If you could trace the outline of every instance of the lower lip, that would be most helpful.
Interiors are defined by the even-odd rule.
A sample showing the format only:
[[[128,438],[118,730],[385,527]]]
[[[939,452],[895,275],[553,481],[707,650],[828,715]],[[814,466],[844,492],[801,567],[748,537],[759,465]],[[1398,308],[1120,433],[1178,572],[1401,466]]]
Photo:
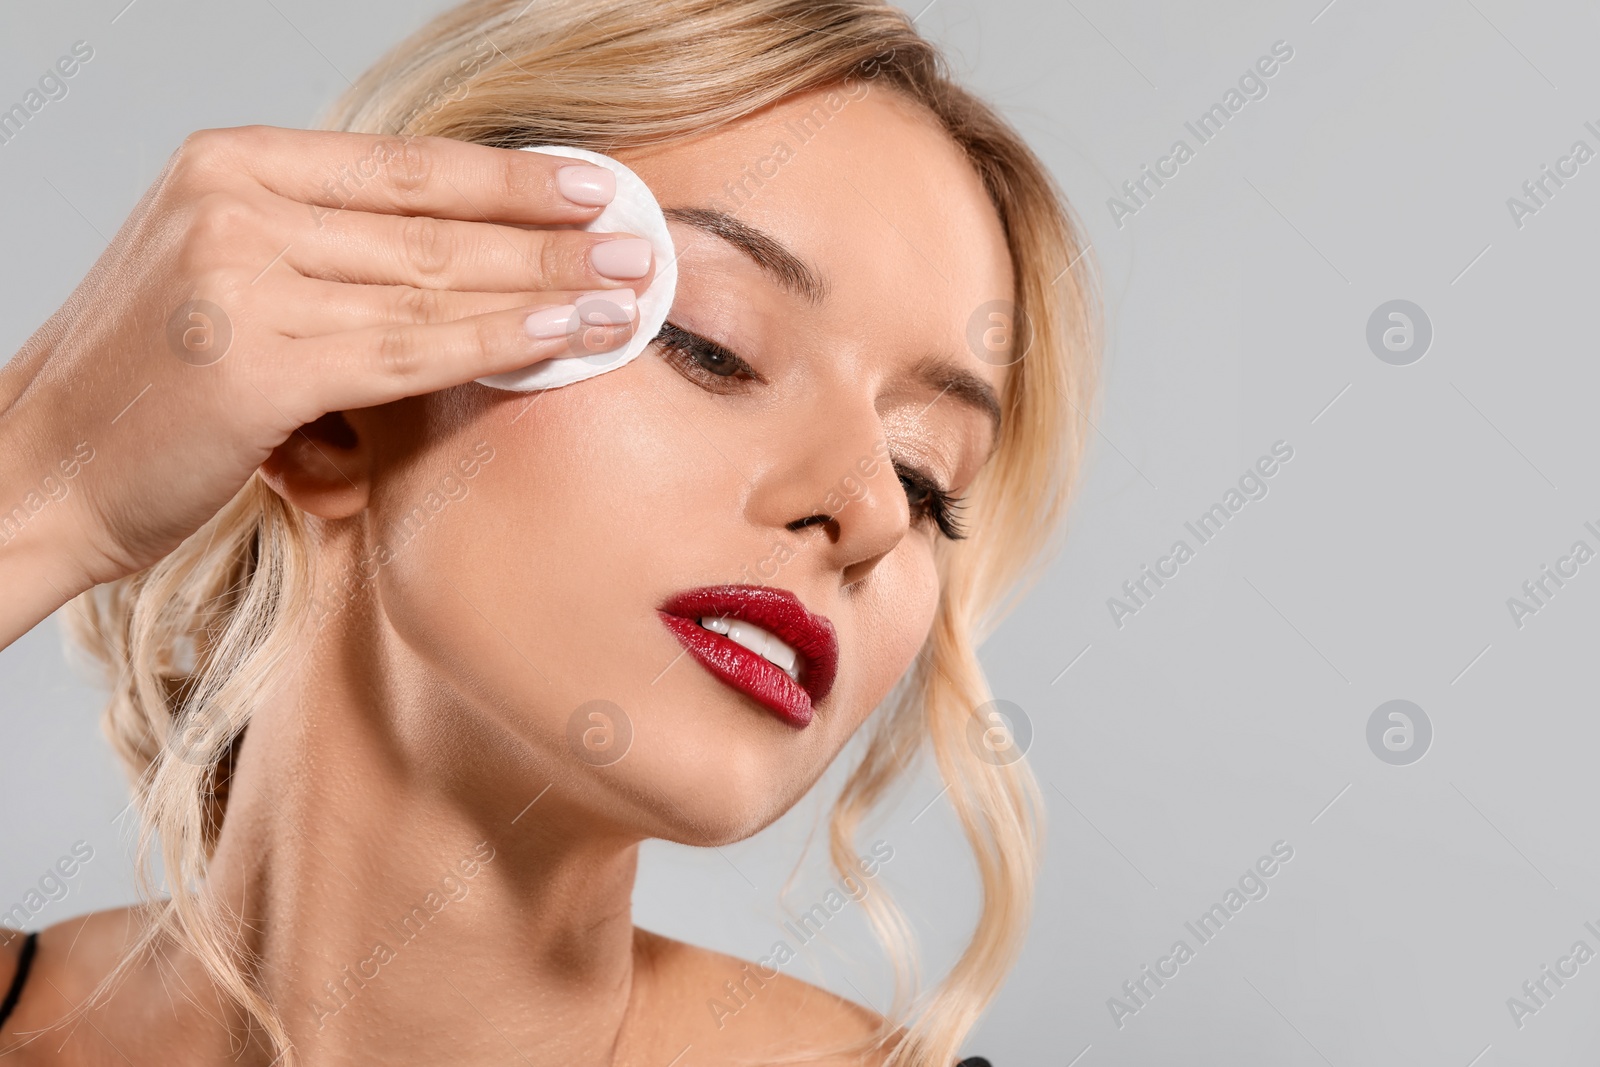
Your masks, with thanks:
[[[784,671],[761,656],[725,637],[704,628],[696,620],[660,611],[662,621],[688,651],[713,675],[732,688],[748,696],[783,721],[796,728],[804,728],[812,721],[813,711],[810,695]]]

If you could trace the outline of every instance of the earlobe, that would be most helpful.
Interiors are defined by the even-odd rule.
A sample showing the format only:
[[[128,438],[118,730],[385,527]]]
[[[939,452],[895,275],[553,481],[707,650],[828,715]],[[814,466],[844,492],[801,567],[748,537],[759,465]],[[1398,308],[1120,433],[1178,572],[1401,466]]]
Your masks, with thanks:
[[[332,412],[302,427],[276,448],[259,469],[263,479],[284,499],[302,510],[326,519],[339,519],[355,515],[368,505],[370,490],[370,456],[366,442],[341,412]]]

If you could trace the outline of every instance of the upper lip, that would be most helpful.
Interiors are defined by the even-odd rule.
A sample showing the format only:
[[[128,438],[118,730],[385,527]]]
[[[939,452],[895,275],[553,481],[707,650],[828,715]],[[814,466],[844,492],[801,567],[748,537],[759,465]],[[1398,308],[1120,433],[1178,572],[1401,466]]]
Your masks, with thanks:
[[[810,612],[796,595],[782,588],[748,585],[725,585],[691,590],[675,595],[660,607],[663,612],[696,620],[707,616],[742,620],[766,630],[796,650],[800,685],[806,691],[814,705],[820,703],[832,689],[837,669],[838,643],[833,625],[826,617]]]

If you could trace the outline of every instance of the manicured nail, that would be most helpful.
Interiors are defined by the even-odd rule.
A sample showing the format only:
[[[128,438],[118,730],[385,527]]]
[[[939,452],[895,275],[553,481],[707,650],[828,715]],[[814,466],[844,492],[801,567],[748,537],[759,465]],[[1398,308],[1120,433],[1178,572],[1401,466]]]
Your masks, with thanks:
[[[567,304],[537,309],[526,317],[523,328],[529,337],[537,339],[544,339],[567,336],[577,332],[582,327],[574,304]]]
[[[590,254],[591,263],[596,272],[605,277],[616,279],[630,279],[641,278],[649,271],[652,257],[652,249],[649,241],[639,238],[624,238],[605,241],[594,246]]]
[[[603,206],[612,202],[615,195],[615,176],[610,170],[599,166],[585,164],[560,167],[557,172],[557,182],[560,192],[570,201],[581,206]]]
[[[627,287],[613,290],[601,290],[580,294],[575,301],[578,316],[585,325],[626,325],[637,317],[637,301],[635,292]]]

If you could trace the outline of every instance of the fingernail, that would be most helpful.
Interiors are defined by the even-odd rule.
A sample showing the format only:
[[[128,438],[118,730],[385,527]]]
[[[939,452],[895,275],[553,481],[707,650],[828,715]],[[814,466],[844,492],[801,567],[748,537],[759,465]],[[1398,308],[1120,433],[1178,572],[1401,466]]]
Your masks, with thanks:
[[[608,169],[593,164],[563,166],[557,170],[557,183],[560,191],[569,201],[582,206],[602,206],[610,203],[615,197],[615,175]]]
[[[637,303],[635,291],[628,288],[581,293],[574,301],[578,316],[585,325],[625,325],[637,318]]]
[[[593,246],[590,255],[591,263],[596,272],[605,277],[616,279],[633,279],[643,277],[650,269],[652,254],[650,242],[640,238],[624,238],[606,241]]]
[[[575,304],[562,305],[541,308],[529,314],[524,323],[524,330],[530,338],[544,339],[567,336],[577,332],[581,325]]]

